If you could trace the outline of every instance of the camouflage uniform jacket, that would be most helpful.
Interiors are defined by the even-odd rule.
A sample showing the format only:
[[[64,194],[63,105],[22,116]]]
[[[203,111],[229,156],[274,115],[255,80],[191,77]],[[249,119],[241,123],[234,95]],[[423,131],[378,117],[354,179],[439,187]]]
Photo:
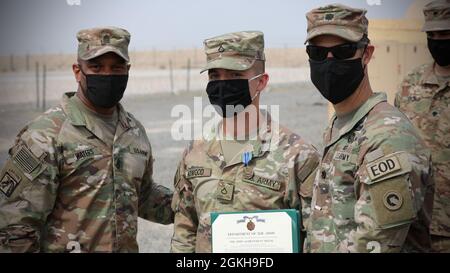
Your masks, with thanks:
[[[14,145],[9,152],[10,156],[1,172],[0,197],[0,252],[40,251],[45,252],[138,252],[138,246],[136,240],[138,216],[150,220],[166,224],[173,222],[173,213],[170,207],[171,201],[171,191],[154,183],[152,179],[152,169],[153,161],[150,144],[142,125],[119,105],[119,119],[112,149],[96,136],[98,129],[70,98],[75,93],[66,93],[60,105],[52,108],[25,127],[19,134]]]
[[[450,237],[450,85],[449,81],[439,83],[438,79],[433,71],[433,64],[427,64],[419,67],[412,71],[403,81],[396,95],[395,104],[412,122],[418,129],[427,146],[431,149],[435,184],[435,191],[433,211],[431,227],[431,234],[441,236]]]
[[[352,119],[343,126],[331,140],[331,129],[336,116],[324,134],[324,150],[313,188],[310,221],[308,222],[305,249],[310,252],[380,252],[427,251],[430,246],[428,225],[430,220],[433,192],[433,183],[431,175],[430,152],[425,146],[417,131],[404,115],[394,107],[388,104],[384,93],[374,93],[355,113]]]
[[[211,252],[211,233],[210,212],[244,211],[293,208],[301,211],[302,202],[300,198],[301,191],[306,192],[311,188],[319,158],[316,149],[294,133],[281,126],[276,130],[269,125],[262,136],[247,142],[253,152],[253,158],[246,168],[240,159],[225,163],[220,142],[215,136],[216,132],[212,132],[212,138],[192,142],[186,150],[180,163],[175,178],[175,191],[172,205],[175,212],[174,233],[171,245],[171,252]],[[221,196],[220,191],[225,188],[230,196]]]

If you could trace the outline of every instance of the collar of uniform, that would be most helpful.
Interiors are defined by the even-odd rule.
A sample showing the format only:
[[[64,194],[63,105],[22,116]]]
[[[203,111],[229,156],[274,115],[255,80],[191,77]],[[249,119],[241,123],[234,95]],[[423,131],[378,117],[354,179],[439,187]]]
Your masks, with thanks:
[[[62,107],[67,115],[72,125],[79,126],[83,126],[91,130],[91,126],[85,116],[76,104],[70,98],[74,96],[77,92],[68,92],[63,95],[62,103]],[[135,126],[133,119],[129,115],[124,109],[121,104],[118,104],[119,111],[118,116],[119,114],[119,121],[123,129],[127,130]]]
[[[341,128],[338,135],[337,135],[329,142],[332,130],[333,123],[334,123],[336,118],[336,114],[334,114],[328,127],[324,139],[324,143],[327,143],[325,147],[326,148],[332,145],[340,139],[340,138],[351,130],[352,130],[355,125],[370,112],[370,110],[378,104],[384,101],[387,101],[387,97],[385,93],[375,93],[362,105],[358,109],[351,120]]]
[[[271,117],[269,113],[261,109],[260,114],[261,116],[265,116],[267,121],[267,126],[263,132],[257,134],[257,140],[249,140],[249,144],[253,147],[253,158],[261,157],[263,154],[271,149],[272,137],[272,127],[271,125],[272,121]],[[222,129],[222,120],[217,125],[212,127],[210,134],[207,141],[207,155],[211,158],[215,159],[215,158],[219,157],[220,161],[224,161],[222,148],[220,144],[220,140],[218,138],[218,134],[217,130]],[[237,162],[231,162],[225,166],[229,166],[242,162],[241,161]],[[261,128],[258,128],[258,132]]]
[[[444,82],[440,81],[439,81],[437,76],[434,72],[434,67],[435,63],[436,62],[425,65],[424,64],[423,72],[419,81],[420,86],[421,85],[426,85],[424,84],[438,86],[437,88],[433,88],[433,93],[436,94],[442,90],[443,90],[448,86],[450,86],[450,82],[448,80]]]
[[[128,112],[126,112],[122,105],[119,102],[118,106],[119,114],[119,121],[123,129],[127,130],[131,128],[136,127],[136,122],[135,124],[134,120]]]
[[[434,67],[435,63],[431,63],[426,65],[425,64],[424,70],[419,81],[420,84],[424,84],[439,85],[439,82],[434,72]]]

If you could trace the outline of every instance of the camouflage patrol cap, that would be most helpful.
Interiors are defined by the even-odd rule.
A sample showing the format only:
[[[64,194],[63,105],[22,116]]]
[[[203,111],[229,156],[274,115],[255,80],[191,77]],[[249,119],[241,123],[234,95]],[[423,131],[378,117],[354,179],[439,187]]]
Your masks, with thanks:
[[[207,70],[217,68],[221,68],[231,70],[237,70],[241,71],[246,70],[252,67],[256,60],[265,60],[264,51],[264,36],[262,32],[258,31],[242,31],[240,32],[230,33],[207,39],[204,42],[204,47],[207,58],[207,63],[200,73],[202,73]]]
[[[423,26],[422,31],[435,31],[450,30],[450,0],[437,0],[429,3],[424,7],[423,11],[425,18],[425,22]]]
[[[113,52],[129,62],[128,47],[130,40],[130,33],[124,29],[113,27],[104,27],[102,28],[94,28],[81,30],[77,33],[78,47],[78,57],[83,60],[89,60],[97,57],[109,52]]]
[[[362,39],[363,36],[368,34],[368,21],[365,15],[367,11],[364,9],[359,9],[353,8],[339,4],[333,4],[317,8],[310,11],[306,14],[307,22],[307,37],[305,43],[318,36],[326,34],[335,35],[352,42],[356,42]]]

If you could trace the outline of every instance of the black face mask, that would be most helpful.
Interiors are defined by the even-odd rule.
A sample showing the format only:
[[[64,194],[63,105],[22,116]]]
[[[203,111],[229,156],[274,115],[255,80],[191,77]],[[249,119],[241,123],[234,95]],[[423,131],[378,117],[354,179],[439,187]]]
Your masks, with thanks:
[[[124,75],[108,75],[90,74],[86,74],[81,70],[82,74],[85,76],[87,89],[83,90],[86,96],[93,105],[97,107],[106,108],[110,108],[115,106],[122,98],[125,90],[127,86],[128,78],[128,74]]]
[[[439,66],[446,66],[450,65],[450,39],[442,40],[437,40],[428,38],[428,47],[431,54],[433,58]]]
[[[334,58],[327,58],[326,60],[320,61],[309,60],[310,66],[311,79],[313,83],[323,96],[329,101],[334,104],[341,102],[353,94],[360,84],[364,77],[364,69],[361,58],[350,60],[338,60]]]
[[[225,118],[231,117],[242,111],[246,107],[251,104],[253,99],[250,95],[249,82],[250,81],[262,75],[262,74],[249,79],[217,80],[209,82],[206,89],[210,102],[215,108],[217,112]],[[227,105],[235,106],[229,110],[231,111],[227,111]]]

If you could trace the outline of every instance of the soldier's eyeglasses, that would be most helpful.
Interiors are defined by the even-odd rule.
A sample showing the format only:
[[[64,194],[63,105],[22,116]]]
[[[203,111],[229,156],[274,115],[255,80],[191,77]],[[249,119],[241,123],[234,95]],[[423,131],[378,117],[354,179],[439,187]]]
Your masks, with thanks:
[[[366,46],[366,44],[361,42],[356,43],[346,43],[331,47],[326,47],[311,45],[306,46],[306,51],[310,59],[316,61],[322,61],[326,59],[329,51],[331,52],[334,58],[341,60],[352,58],[356,54],[357,49],[362,48]]]

